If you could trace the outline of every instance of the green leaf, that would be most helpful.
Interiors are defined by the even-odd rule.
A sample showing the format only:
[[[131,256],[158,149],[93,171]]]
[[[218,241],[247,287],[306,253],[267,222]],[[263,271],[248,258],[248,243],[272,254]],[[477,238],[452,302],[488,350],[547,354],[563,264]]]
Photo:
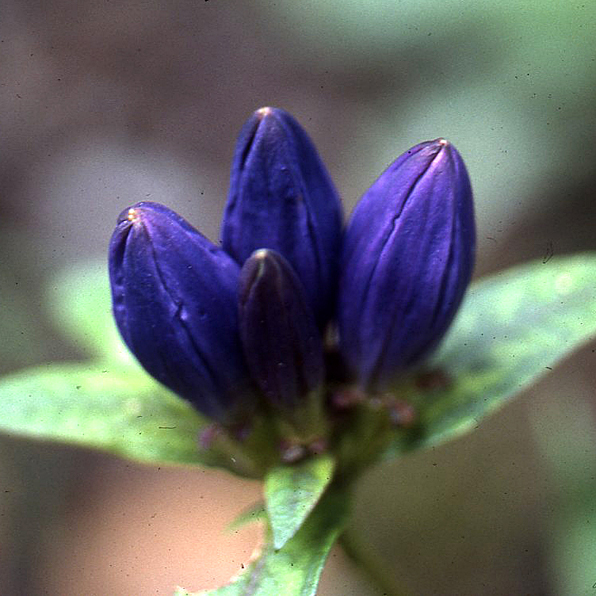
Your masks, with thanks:
[[[265,479],[265,495],[267,511],[273,534],[273,544],[276,549],[282,548],[286,542],[294,536],[314,508],[332,479],[335,465],[334,459],[329,455],[317,455],[297,464],[276,466],[269,471]]]
[[[113,368],[94,363],[55,365],[30,369],[0,379],[0,401],[2,412],[0,419],[0,431],[13,435],[42,440],[57,441],[101,450],[140,462],[159,463],[220,465],[214,453],[199,449],[197,440],[205,422],[190,405],[160,386],[148,376],[131,375],[127,368]]]
[[[482,280],[472,285],[449,335],[430,365],[448,374],[451,379],[450,387],[421,395],[418,404],[421,430],[413,436],[404,435],[394,443],[387,455],[439,444],[467,432],[478,426],[479,421],[499,408],[551,369],[560,360],[596,334],[596,252],[524,264]]]
[[[131,372],[141,372],[140,368],[121,339],[113,318],[107,264],[107,262],[90,262],[79,264],[60,273],[53,279],[47,293],[50,313],[58,328],[88,355],[108,360],[124,362],[131,368]]]
[[[313,596],[316,592],[319,577],[329,552],[345,524],[348,510],[348,495],[336,488],[327,492],[306,522],[291,540],[280,550],[276,550],[271,540],[267,542],[259,558],[249,565],[247,569],[229,585],[212,590],[193,593],[182,589],[176,591],[174,596]]]
[[[267,521],[267,514],[264,502],[259,501],[240,513],[227,527],[227,531],[235,531],[244,526],[253,522],[260,521]]]

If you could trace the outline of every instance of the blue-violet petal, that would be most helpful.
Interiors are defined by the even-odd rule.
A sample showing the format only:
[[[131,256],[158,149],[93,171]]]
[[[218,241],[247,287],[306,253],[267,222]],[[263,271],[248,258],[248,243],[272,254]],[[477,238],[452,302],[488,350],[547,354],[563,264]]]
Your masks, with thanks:
[[[229,195],[223,221],[221,237],[224,249],[242,265],[256,249],[272,248],[286,258],[303,284],[308,302],[314,313],[319,326],[323,326],[331,315],[337,283],[337,271],[341,239],[342,209],[338,194],[312,142],[297,121],[284,110],[272,108],[262,108],[254,113],[242,129],[237,142],[232,168]]]
[[[240,332],[246,357],[251,374],[271,404],[280,409],[290,410],[299,406],[308,395],[320,388],[323,382],[324,370],[322,341],[312,312],[304,297],[302,284],[286,260],[278,253],[269,249],[258,249],[245,263],[240,274],[239,306]]]
[[[464,163],[455,148],[442,138],[417,145],[402,155],[381,175],[360,200],[352,215],[345,235],[342,255],[338,316],[341,353],[362,386],[372,390],[384,390],[400,371],[419,362],[435,348],[451,323],[472,275],[475,249],[475,226],[471,187]]]
[[[240,268],[233,259],[203,236],[180,216],[164,206],[149,202],[141,202],[122,212],[110,244],[109,266],[115,319],[125,342],[146,370],[159,381],[194,404],[199,411],[220,423],[232,423],[254,406],[254,392],[243,356],[238,332],[237,293]]]

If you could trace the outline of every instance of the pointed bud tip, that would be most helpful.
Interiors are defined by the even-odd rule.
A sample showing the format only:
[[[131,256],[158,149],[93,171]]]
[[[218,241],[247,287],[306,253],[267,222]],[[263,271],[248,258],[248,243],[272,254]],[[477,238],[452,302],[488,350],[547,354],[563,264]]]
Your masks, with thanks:
[[[434,163],[436,167],[447,162],[461,159],[457,151],[452,143],[443,137],[440,137],[422,144],[424,146],[423,150],[429,159],[429,164]]]
[[[247,290],[249,290],[256,280],[261,279],[267,272],[273,262],[274,253],[268,249],[258,249],[252,253],[245,263],[242,269],[244,271],[243,276],[247,281],[245,285]],[[241,291],[241,297],[243,294]]]
[[[256,110],[255,115],[261,120],[268,116],[273,115],[274,111],[274,108],[267,106]]]
[[[136,224],[141,222],[144,215],[146,215],[152,211],[165,211],[170,212],[170,210],[163,206],[155,203],[145,201],[136,203],[133,205],[124,209],[119,215],[117,219],[117,224],[120,224],[124,222],[128,222],[132,224]]]
[[[425,146],[427,150],[431,150],[436,158],[443,153],[443,149],[449,151],[453,149],[453,145],[446,139],[442,137],[440,137],[422,144],[423,148]]]
[[[127,213],[127,220],[133,222],[138,218],[138,212],[134,208],[130,208]]]
[[[136,205],[127,208],[122,211],[119,215],[117,219],[117,223],[120,224],[124,222],[133,223],[138,222],[140,217],[140,213],[138,209],[137,210]]]
[[[393,167],[405,160],[416,157],[423,168],[436,161],[438,162],[453,155],[455,149],[451,143],[446,139],[442,137],[420,143],[410,148],[392,164]]]
[[[263,248],[255,250],[244,264],[241,271],[241,280],[239,295],[240,303],[244,304],[248,298],[250,292],[253,288],[255,283],[263,283],[266,276],[270,282],[284,275],[282,269],[290,267],[286,260],[278,253],[272,249]]]
[[[279,260],[284,258],[272,249],[262,248],[254,251],[245,262],[242,268],[249,270],[255,270],[261,273],[268,264],[274,264]]]
[[[269,249],[268,249],[263,248],[255,250],[251,256],[256,259],[261,261],[267,259],[272,253],[273,252]]]

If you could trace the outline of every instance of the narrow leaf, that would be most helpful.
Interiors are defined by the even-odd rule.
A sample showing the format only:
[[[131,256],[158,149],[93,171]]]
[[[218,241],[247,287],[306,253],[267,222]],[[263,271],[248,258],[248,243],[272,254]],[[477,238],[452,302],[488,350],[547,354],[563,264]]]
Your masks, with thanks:
[[[472,286],[452,329],[430,366],[447,374],[450,379],[448,387],[421,395],[417,401],[420,417],[420,432],[403,436],[393,444],[388,455],[441,443],[477,428],[481,419],[494,411],[552,369],[556,363],[596,334],[596,252],[524,264],[479,281]]]
[[[183,589],[178,589],[174,596],[312,596],[316,593],[318,581],[326,559],[333,544],[338,537],[346,522],[349,496],[338,490],[327,492],[306,522],[291,540],[280,550],[276,550],[271,541],[266,544],[259,557],[228,585],[212,590],[193,593]]]
[[[291,465],[277,466],[269,471],[265,480],[265,489],[266,507],[272,530],[274,548],[279,549],[294,536],[315,506],[332,479],[335,463],[330,455],[317,455],[297,464]]]
[[[198,448],[198,436],[205,423],[192,407],[163,388],[146,375],[131,375],[127,369],[102,367],[95,363],[63,364],[26,370],[0,379],[0,401],[2,412],[0,419],[0,431],[13,435],[42,440],[57,441],[105,451],[118,456],[149,463],[198,464],[217,465],[214,454]]]
[[[226,528],[229,532],[235,531],[244,526],[253,522],[260,521],[267,521],[267,514],[264,502],[259,501],[240,513]]]

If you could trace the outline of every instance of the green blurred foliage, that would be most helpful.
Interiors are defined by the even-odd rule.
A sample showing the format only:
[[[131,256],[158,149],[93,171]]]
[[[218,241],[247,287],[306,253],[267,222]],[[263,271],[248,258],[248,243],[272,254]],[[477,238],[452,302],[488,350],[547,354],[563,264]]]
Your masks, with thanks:
[[[477,428],[482,419],[499,409],[548,372],[571,351],[595,335],[596,327],[596,252],[525,263],[482,279],[472,285],[448,335],[429,365],[447,373],[452,379],[446,389],[426,393],[411,400],[419,406],[423,432],[409,447],[434,446]]]
[[[501,2],[458,0],[376,0],[368,3],[355,0],[303,1],[281,0],[274,3],[261,0],[268,8],[272,28],[279,26],[318,58],[312,66],[320,72],[346,71],[358,74],[372,89],[361,119],[355,123],[354,136],[368,144],[367,151],[361,151],[362,169],[372,178],[401,151],[422,140],[443,136],[453,142],[463,155],[472,174],[482,231],[503,231],[497,221],[512,217],[527,208],[543,204],[544,191],[552,184],[590,176],[596,154],[592,140],[596,131],[596,106],[592,98],[596,80],[596,3],[534,0],[523,4],[512,0]]]
[[[64,270],[54,276],[47,289],[47,312],[63,335],[70,339],[79,350],[86,355],[102,361],[117,363],[126,366],[130,373],[146,375],[123,342],[117,329],[112,312],[107,260],[82,262]]]
[[[270,521],[274,547],[279,550],[295,535],[316,505],[333,478],[335,465],[335,460],[327,454],[311,458],[297,465],[287,466],[277,466],[270,470],[265,479],[264,490],[268,517]]]

